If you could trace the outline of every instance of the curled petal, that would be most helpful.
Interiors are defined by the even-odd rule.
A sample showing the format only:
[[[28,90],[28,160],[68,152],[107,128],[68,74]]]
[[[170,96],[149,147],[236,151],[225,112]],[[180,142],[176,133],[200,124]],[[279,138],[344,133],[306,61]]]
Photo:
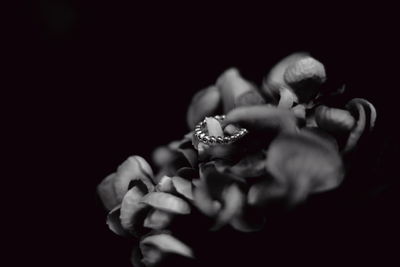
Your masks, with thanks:
[[[283,134],[277,137],[271,144],[268,151],[266,166],[274,178],[276,183],[284,186],[288,191],[288,198],[295,202],[300,201],[309,193],[321,192],[332,189],[338,186],[342,180],[344,175],[343,163],[339,154],[335,146],[316,135],[308,132],[302,132],[299,134]]]
[[[164,229],[171,223],[173,216],[173,214],[161,210],[155,209],[148,214],[148,215],[144,221],[144,226],[148,228],[159,230]]]
[[[171,194],[162,192],[151,192],[143,197],[141,201],[141,202],[149,205],[157,209],[158,209],[176,214],[188,214],[192,211],[188,203],[184,200]]]
[[[128,190],[129,185],[131,181],[136,180],[141,180],[146,186],[149,191],[153,191],[154,187],[153,183],[150,177],[153,177],[153,173],[149,165],[142,157],[138,156],[131,156],[124,162],[118,167],[114,181],[114,190],[116,194],[117,201],[122,201],[123,196],[125,195]]]
[[[194,191],[194,202],[197,208],[206,215],[210,217],[215,217],[218,213],[218,212],[221,208],[221,203],[217,201],[212,198],[210,194],[204,181],[198,181],[196,187]]]
[[[271,96],[275,92],[271,92],[275,89],[277,89],[286,84],[285,80],[284,82],[284,74],[288,66],[299,59],[303,58],[308,56],[310,54],[303,52],[298,52],[290,55],[286,57],[281,60],[271,69],[269,73],[266,77],[263,82],[262,90],[267,96]]]
[[[355,98],[351,100],[346,106],[350,111],[357,111],[357,104],[361,104],[365,110],[366,112],[366,114],[369,118],[368,123],[369,121],[369,130],[371,130],[374,128],[377,116],[377,113],[375,107],[368,101],[364,99],[360,98]]]
[[[281,132],[279,131],[288,132],[297,132],[297,120],[295,116],[291,111],[284,109],[264,105],[262,106],[240,107],[233,110],[227,114],[226,118],[223,122],[224,125],[233,124],[237,124],[250,130],[261,131],[268,131]]]
[[[318,126],[323,129],[329,132],[333,133],[338,132],[338,133],[345,132],[349,132],[353,127],[355,123],[355,119],[350,113],[349,111],[340,109],[333,108],[329,108],[325,106],[319,106],[315,112],[315,119]]]
[[[134,186],[134,187],[130,189],[124,197],[121,205],[120,214],[119,219],[120,217],[120,223],[123,229],[131,233],[136,236],[139,236],[142,227],[142,223],[147,213],[148,207],[146,204],[140,202],[140,201],[144,195],[142,191],[138,187]]]
[[[280,90],[280,97],[278,105],[278,107],[283,108],[291,108],[293,105],[293,103],[298,101],[296,96],[292,91],[285,87],[281,87]]]
[[[104,206],[107,210],[111,210],[119,204],[119,201],[117,200],[115,192],[113,188],[113,185],[115,177],[115,173],[108,175],[97,187],[97,192]]]
[[[187,122],[190,129],[194,129],[195,125],[202,120],[207,116],[211,116],[215,114],[219,107],[221,103],[221,97],[218,88],[214,86],[211,86],[207,88],[202,90],[196,94],[193,98],[188,110],[187,115]]]
[[[192,185],[193,184],[189,181],[185,179],[178,176],[174,176],[173,178],[172,176],[172,181],[173,185],[178,193],[184,196],[189,199],[193,200]]]
[[[229,222],[242,211],[245,201],[245,197],[243,193],[239,188],[237,184],[233,183],[225,188],[222,197],[222,207],[219,213],[218,213],[216,225],[214,225],[213,229],[216,230],[223,226]]]
[[[353,150],[367,127],[370,131],[374,127],[376,118],[377,117],[375,108],[371,103],[364,99],[357,98],[350,101],[346,106],[357,120],[354,127],[351,131],[344,148],[343,153],[349,152]],[[367,117],[369,117],[368,124],[367,121]]]
[[[172,236],[168,234],[158,234],[156,235],[152,235],[145,238],[141,241],[140,246],[141,251],[143,255],[143,263],[147,266],[153,266],[161,261],[164,253],[170,254],[174,254],[190,258],[194,258],[194,254],[191,248],[179,240]]]
[[[264,102],[261,96],[252,84],[241,77],[240,72],[236,69],[232,68],[225,71],[217,80],[216,85],[220,90],[222,98],[224,113],[226,113],[231,110],[238,106],[259,104]]]
[[[106,222],[110,230],[116,234],[122,236],[127,236],[127,232],[124,229],[121,224],[120,217],[120,207],[119,205],[113,209],[108,213],[107,218],[107,222]]]
[[[320,85],[325,82],[326,78],[325,68],[322,63],[315,59],[309,56],[305,56],[307,57],[298,58],[287,67],[284,74],[284,80],[286,84],[290,86],[296,94],[298,98],[300,103],[306,103],[310,101],[317,96],[320,88]]]

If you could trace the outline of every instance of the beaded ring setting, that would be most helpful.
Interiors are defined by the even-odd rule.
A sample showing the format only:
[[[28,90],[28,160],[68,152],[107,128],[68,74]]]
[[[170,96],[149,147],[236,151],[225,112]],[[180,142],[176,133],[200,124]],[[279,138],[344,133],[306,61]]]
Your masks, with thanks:
[[[244,128],[241,128],[231,135],[222,137],[223,136],[214,137],[216,136],[210,136],[205,132],[206,124],[206,119],[204,119],[204,120],[197,124],[195,128],[194,133],[195,136],[199,141],[208,145],[219,145],[230,144],[236,141],[241,138],[248,133],[248,130]],[[224,115],[217,115],[213,117],[219,121],[225,120],[226,116]]]

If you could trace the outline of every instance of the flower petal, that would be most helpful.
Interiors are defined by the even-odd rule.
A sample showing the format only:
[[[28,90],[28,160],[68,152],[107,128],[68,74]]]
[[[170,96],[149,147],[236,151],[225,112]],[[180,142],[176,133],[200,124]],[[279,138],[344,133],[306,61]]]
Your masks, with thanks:
[[[346,144],[343,150],[343,153],[347,153],[353,150],[367,127],[368,127],[368,130],[372,130],[375,124],[376,119],[377,115],[376,111],[374,107],[371,103],[364,99],[359,98],[355,98],[350,101],[346,106],[346,107],[353,115],[357,120],[355,127],[352,130],[349,136]],[[370,120],[366,119],[369,117]]]
[[[210,217],[215,217],[218,213],[219,209],[220,211],[221,206],[220,202],[217,201],[212,198],[209,192],[205,183],[205,181],[198,180],[197,183],[196,187],[193,192],[194,202],[196,206],[201,212]]]
[[[219,122],[219,121],[212,117],[206,117],[206,126],[208,131],[208,135],[211,136],[216,136],[214,137],[222,136],[222,137],[224,136],[223,131]]]
[[[216,85],[220,90],[222,98],[224,113],[226,113],[231,110],[238,106],[245,105],[250,105],[264,103],[263,99],[252,84],[241,77],[238,70],[234,68],[232,68],[225,71],[217,80]]]
[[[157,230],[165,229],[171,223],[173,216],[171,213],[156,209],[153,209],[148,215],[144,221],[144,225],[145,227]]]
[[[152,156],[152,160],[157,167],[160,168],[161,168],[169,164],[173,161],[176,156],[176,153],[167,146],[160,146],[153,151]]]
[[[192,249],[182,242],[174,237],[168,234],[158,234],[156,235],[152,235],[145,238],[141,241],[140,246],[144,259],[145,266],[149,263],[154,264],[159,262],[162,257],[162,253],[170,253],[179,255],[190,258],[193,258],[194,256]],[[161,253],[156,253],[150,250],[151,248],[159,251]]]
[[[188,110],[187,115],[187,121],[189,128],[193,130],[196,124],[203,120],[207,116],[211,116],[215,114],[219,107],[221,103],[221,98],[219,90],[216,86],[211,86],[198,92],[193,98]]]
[[[173,186],[171,177],[165,175],[165,176],[162,177],[159,182],[156,186],[155,188],[157,191],[164,192],[173,192],[174,188]]]
[[[173,185],[178,193],[191,200],[193,200],[192,185],[193,184],[189,181],[183,178],[178,176],[174,176],[173,178],[172,176],[172,181]]]
[[[141,202],[149,205],[157,209],[163,210],[169,212],[177,214],[188,214],[192,211],[188,203],[184,200],[171,194],[162,192],[150,192],[150,193],[146,195],[142,198]]]
[[[240,213],[243,208],[245,201],[245,197],[242,191],[241,191],[236,183],[233,183],[225,188],[222,197],[222,208],[218,214],[217,221],[215,225],[213,226],[213,230],[216,230],[223,226],[232,220],[236,216]]]
[[[351,115],[349,111],[340,109],[333,108],[329,108],[325,106],[319,106],[315,111],[315,119],[318,126],[323,129],[331,133],[339,133],[346,132],[350,131],[353,127],[355,123],[355,118]]]
[[[312,100],[318,95],[321,84],[325,82],[326,76],[324,65],[322,63],[310,56],[299,58],[287,66],[284,75],[284,80],[287,85],[294,91],[297,96],[300,103],[307,103]]]
[[[116,234],[122,236],[127,236],[127,232],[124,229],[121,224],[120,217],[120,207],[119,205],[113,209],[108,213],[106,222],[110,230]]]
[[[104,206],[108,211],[112,209],[117,206],[119,202],[116,197],[116,195],[113,188],[114,179],[116,174],[114,173],[109,175],[97,186],[97,192]]]
[[[272,175],[277,183],[282,185],[289,190],[288,198],[293,202],[300,202],[309,193],[320,192],[333,189],[339,185],[343,179],[344,173],[343,164],[340,156],[335,146],[316,135],[309,132],[301,132],[297,135],[291,134],[283,134],[277,137],[271,144],[268,151],[266,165],[269,171]]]
[[[116,195],[117,201],[122,201],[123,197],[126,193],[128,191],[129,183],[134,180],[141,180],[147,187],[149,191],[154,191],[154,186],[150,177],[153,177],[153,173],[149,165],[142,157],[138,156],[131,156],[124,162],[118,167],[114,181],[114,188]]]
[[[123,229],[131,233],[136,236],[140,235],[142,228],[142,223],[147,213],[149,207],[145,204],[140,202],[144,194],[138,187],[134,186],[134,187],[130,189],[124,197],[121,205],[120,214],[119,219],[120,217],[120,223]]]
[[[272,130],[276,132],[284,131],[287,132],[297,132],[297,121],[295,116],[292,111],[271,106],[264,105],[262,106],[240,107],[233,110],[227,114],[226,118],[223,122],[223,125],[233,124],[237,124],[248,129],[250,131],[270,131]]]

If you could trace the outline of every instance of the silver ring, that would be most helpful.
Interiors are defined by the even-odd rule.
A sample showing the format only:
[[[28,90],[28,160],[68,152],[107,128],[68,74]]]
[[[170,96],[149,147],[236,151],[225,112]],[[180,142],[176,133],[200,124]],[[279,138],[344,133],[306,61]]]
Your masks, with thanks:
[[[229,136],[223,136],[225,137],[219,136],[217,137],[213,136],[209,136],[206,132],[205,128],[206,124],[206,119],[204,119],[204,120],[198,123],[195,128],[194,133],[195,136],[199,141],[208,145],[217,145],[230,144],[236,141],[241,138],[248,133],[248,130],[244,128],[241,128],[233,134]],[[226,116],[224,115],[217,115],[213,117],[219,121],[225,120]]]

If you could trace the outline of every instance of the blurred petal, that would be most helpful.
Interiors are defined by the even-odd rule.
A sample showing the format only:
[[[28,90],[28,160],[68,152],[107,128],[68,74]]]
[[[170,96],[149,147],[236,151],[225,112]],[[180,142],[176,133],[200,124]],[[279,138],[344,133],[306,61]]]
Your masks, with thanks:
[[[172,181],[173,185],[178,193],[184,196],[189,199],[193,200],[192,185],[193,184],[189,181],[185,179],[178,176],[174,176],[173,178],[172,176]]]
[[[131,258],[130,260],[133,267],[145,267],[145,266],[142,262],[142,257],[143,257],[141,252],[139,246],[135,246],[132,251]]]
[[[141,202],[149,205],[157,209],[163,210],[169,212],[177,214],[188,214],[192,211],[188,203],[184,200],[171,194],[162,192],[151,192],[143,197],[141,201]]]
[[[187,121],[189,128],[193,130],[196,124],[203,120],[207,116],[211,116],[215,114],[219,107],[221,103],[221,97],[218,88],[214,86],[211,86],[198,92],[193,98],[188,110],[187,115]]]
[[[209,192],[205,183],[205,181],[201,181],[199,180],[194,191],[194,202],[197,208],[203,213],[208,216],[212,217],[216,216],[221,207],[221,204],[217,201],[214,200],[209,193]]]
[[[269,171],[276,180],[277,183],[285,186],[288,190],[288,198],[297,201],[306,194],[330,190],[338,186],[342,181],[344,174],[343,166],[341,158],[336,149],[332,144],[314,134],[306,132],[302,132],[296,135],[290,134],[283,134],[277,137],[271,144],[268,151],[266,165]]]
[[[112,209],[117,206],[119,202],[116,197],[116,195],[114,191],[113,185],[115,177],[115,173],[108,175],[97,187],[97,192],[104,206],[108,211]]]
[[[218,171],[222,173],[226,173],[245,178],[258,177],[262,176],[266,174],[265,161],[266,156],[264,152],[260,151],[259,152],[250,154],[245,156],[237,163],[233,165],[222,161],[217,161],[215,165]]]
[[[225,188],[222,194],[222,208],[218,214],[217,221],[212,230],[216,230],[223,226],[232,220],[236,216],[240,213],[243,208],[245,201],[245,197],[243,193],[239,188],[237,184],[233,183]]]
[[[197,167],[198,163],[198,156],[197,152],[192,144],[192,141],[190,140],[186,140],[182,142],[181,142],[178,148],[177,147],[177,151],[181,153],[190,165],[192,167]]]
[[[230,221],[231,226],[235,229],[242,232],[253,232],[262,230],[264,226],[266,221],[265,214],[258,209],[256,209],[247,205],[245,206],[244,206],[241,212]]]
[[[154,186],[152,182],[151,177],[153,177],[153,173],[149,165],[142,157],[138,156],[131,156],[124,162],[118,167],[114,181],[114,188],[116,195],[117,201],[122,201],[123,196],[125,195],[128,190],[129,183],[134,180],[141,180],[147,187],[149,191],[154,191]]]
[[[144,195],[144,194],[138,187],[134,186],[134,187],[130,189],[124,197],[121,206],[120,213],[120,217],[119,215],[121,225],[123,229],[135,235],[135,236],[139,236],[142,227],[142,223],[146,215],[148,210],[148,206],[140,201]]]
[[[244,105],[250,105],[259,104],[264,102],[261,96],[252,84],[246,80],[242,78],[240,74],[237,69],[232,68],[225,71],[217,80],[216,85],[220,90],[222,98],[224,113],[226,113],[236,107]]]
[[[254,206],[264,206],[269,203],[276,200],[283,199],[287,193],[287,188],[284,184],[274,183],[274,184],[269,181],[265,181],[263,182],[257,183],[251,186],[247,198],[248,204]]]
[[[169,164],[173,161],[177,154],[166,146],[160,146],[153,151],[152,155],[152,159],[155,165],[159,168],[160,168]]]
[[[261,106],[241,107],[237,108],[228,113],[225,120],[223,121],[223,125],[233,124],[237,124],[248,129],[250,131],[268,131],[268,132],[272,130],[276,132],[284,131],[285,132],[297,132],[297,127],[296,118],[292,112],[288,110],[265,105]]]
[[[319,106],[315,111],[315,119],[318,126],[323,129],[331,133],[341,133],[350,131],[353,127],[355,123],[355,118],[346,110],[339,109],[333,108],[329,108],[325,106]]]
[[[127,232],[124,229],[121,224],[120,217],[120,206],[117,206],[109,212],[107,218],[107,222],[106,222],[110,230],[116,234],[122,236],[127,236]]]
[[[148,252],[148,247],[152,247],[158,250],[163,253],[171,253],[180,255],[186,257],[193,258],[194,256],[192,249],[182,242],[174,237],[168,234],[158,234],[156,235],[152,235],[145,238],[141,241],[140,246],[144,258],[148,261],[153,262],[158,262],[159,258],[158,259],[159,254],[155,253],[150,256]]]
[[[280,90],[280,97],[278,105],[278,107],[283,108],[290,108],[292,107],[294,102],[296,101],[297,103],[297,97],[292,91],[285,87],[281,87]]]
[[[169,226],[172,220],[173,216],[173,214],[163,211],[162,210],[154,209],[148,215],[144,221],[144,226],[148,228],[159,230],[164,229]]]

